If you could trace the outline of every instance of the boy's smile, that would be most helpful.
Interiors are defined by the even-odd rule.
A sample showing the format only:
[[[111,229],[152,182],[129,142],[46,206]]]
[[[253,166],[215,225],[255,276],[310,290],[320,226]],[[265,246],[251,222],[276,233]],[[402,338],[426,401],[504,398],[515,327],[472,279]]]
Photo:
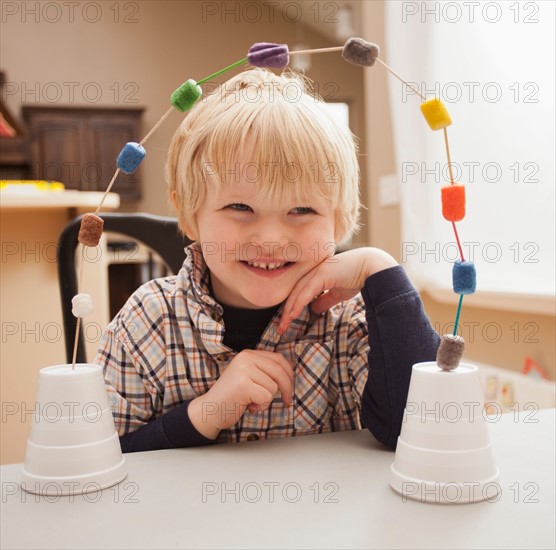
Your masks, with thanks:
[[[246,268],[259,276],[271,278],[281,275],[286,270],[292,266],[293,262],[272,260],[264,261],[262,260],[257,262],[242,261]]]
[[[251,183],[223,183],[207,194],[206,199],[196,214],[197,231],[187,231],[201,244],[205,260],[211,273],[212,288],[218,301],[227,305],[246,308],[266,308],[280,303],[286,299],[298,280],[334,252],[334,211],[331,205],[323,200],[311,200],[311,204],[297,204],[294,199],[284,201],[280,205],[258,193],[258,185]]]

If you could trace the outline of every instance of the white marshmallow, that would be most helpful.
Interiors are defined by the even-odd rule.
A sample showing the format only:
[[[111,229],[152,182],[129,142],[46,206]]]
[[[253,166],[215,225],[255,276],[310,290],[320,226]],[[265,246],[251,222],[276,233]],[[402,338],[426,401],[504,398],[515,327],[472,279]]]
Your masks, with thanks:
[[[84,317],[93,313],[93,305],[91,296],[89,294],[81,293],[72,298],[72,314],[76,317]]]

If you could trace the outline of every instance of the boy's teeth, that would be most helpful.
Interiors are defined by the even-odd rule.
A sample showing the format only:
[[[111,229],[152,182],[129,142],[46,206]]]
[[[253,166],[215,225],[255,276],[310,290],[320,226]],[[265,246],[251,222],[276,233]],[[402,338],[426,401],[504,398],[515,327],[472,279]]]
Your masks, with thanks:
[[[267,270],[271,270],[278,269],[284,266],[286,262],[282,263],[272,263],[250,262],[248,261],[247,263],[252,266],[258,268]]]

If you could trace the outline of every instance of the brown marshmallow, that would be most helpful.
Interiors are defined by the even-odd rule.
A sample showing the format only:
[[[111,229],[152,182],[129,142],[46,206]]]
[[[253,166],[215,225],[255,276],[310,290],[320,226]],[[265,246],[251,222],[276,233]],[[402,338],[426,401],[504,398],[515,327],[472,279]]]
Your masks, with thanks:
[[[102,235],[104,222],[99,216],[91,213],[88,213],[83,216],[78,236],[78,241],[82,244],[89,247],[96,247],[98,244]]]
[[[461,336],[449,334],[446,334],[442,336],[440,345],[437,352],[436,361],[438,366],[442,369],[448,371],[457,368],[464,351],[465,345],[465,341]]]

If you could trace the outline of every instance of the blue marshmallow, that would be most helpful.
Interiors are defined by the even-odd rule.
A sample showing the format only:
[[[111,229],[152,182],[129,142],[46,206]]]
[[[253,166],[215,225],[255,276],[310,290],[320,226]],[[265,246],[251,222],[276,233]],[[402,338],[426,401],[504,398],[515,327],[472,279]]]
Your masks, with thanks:
[[[126,174],[130,174],[134,172],[140,164],[145,156],[146,152],[143,146],[135,142],[127,142],[117,158],[117,165],[120,170]]]
[[[457,260],[454,264],[452,272],[453,289],[456,294],[471,294],[475,292],[476,288],[476,270],[473,262]]]

